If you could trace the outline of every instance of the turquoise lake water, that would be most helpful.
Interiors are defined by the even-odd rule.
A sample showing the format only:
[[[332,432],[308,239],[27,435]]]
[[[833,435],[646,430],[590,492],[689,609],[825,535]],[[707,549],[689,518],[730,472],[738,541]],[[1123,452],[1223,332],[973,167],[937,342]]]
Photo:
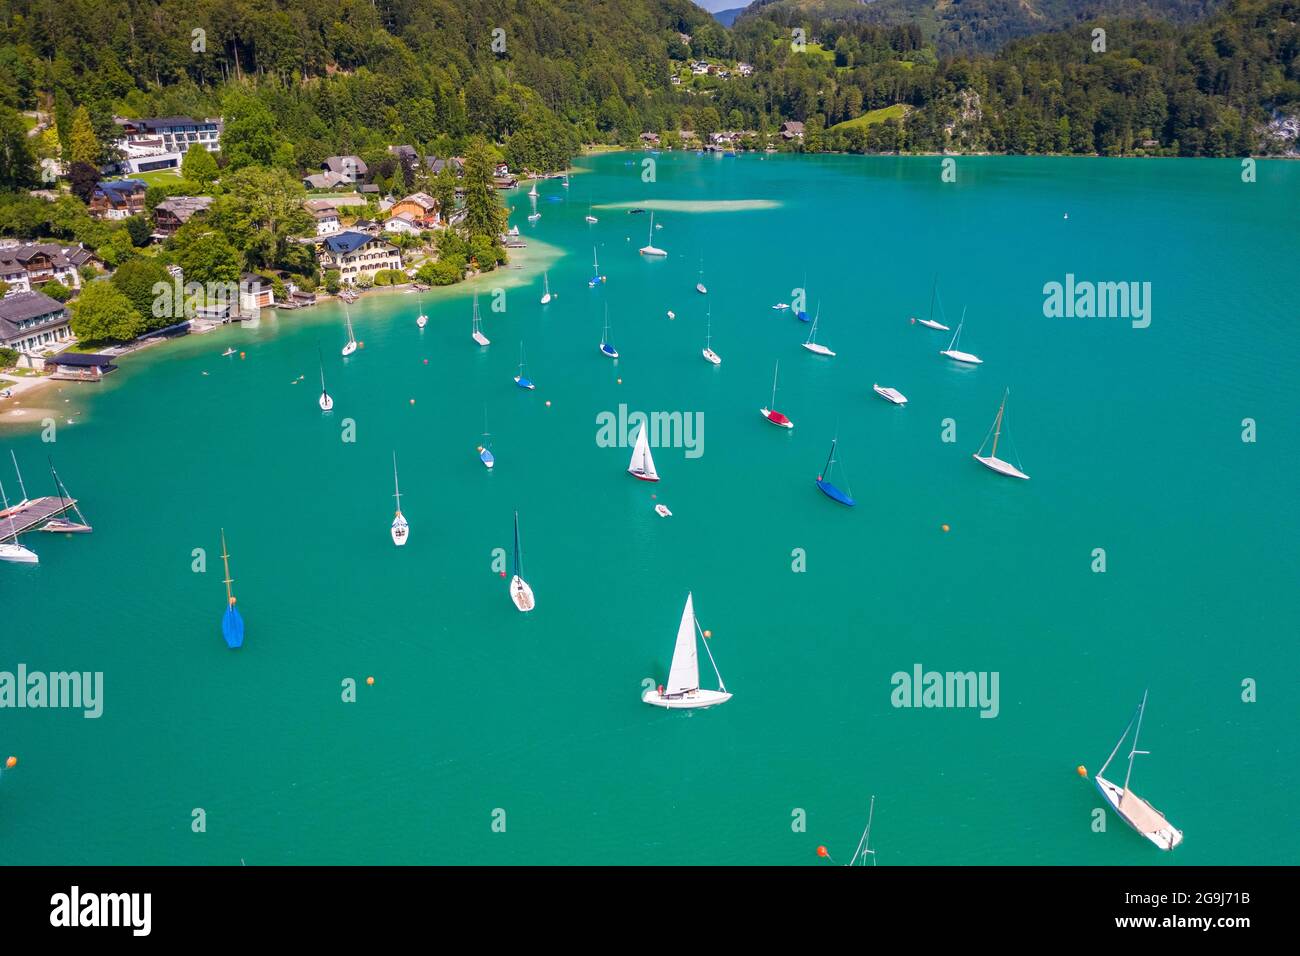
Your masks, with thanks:
[[[718,863],[819,865],[817,845],[847,862],[876,796],[872,842],[880,864],[1295,863],[1299,841],[1289,819],[1300,772],[1295,734],[1300,442],[1295,280],[1300,164],[1260,162],[1257,183],[1242,183],[1237,161],[959,158],[957,183],[941,183],[939,159],[657,155],[656,182],[642,182],[641,154],[582,159],[569,187],[543,182],[534,226],[523,189],[507,198],[530,245],[524,265],[478,282],[489,349],[470,342],[470,285],[425,296],[429,327],[417,330],[415,295],[366,295],[351,311],[362,350],[343,360],[343,312],[335,303],[131,354],[109,381],[32,398],[59,411],[55,443],[29,428],[2,433],[0,472],[11,495],[11,447],[33,495],[49,493],[48,453],[96,529],[86,537],[25,536],[39,566],[0,565],[0,669],[103,671],[104,716],[92,721],[71,710],[0,710],[0,753],[22,761],[0,779],[0,863]],[[1091,830],[1100,796],[1074,769],[1098,770],[1148,687],[1150,694],[1133,786],[1186,834],[1178,850],[1164,855],[1107,813],[1105,834]],[[706,712],[664,712],[639,701],[643,681],[663,682],[688,589],[733,700]],[[627,476],[629,448],[599,446],[597,416],[620,407],[702,416],[703,453],[657,448],[658,485]],[[1043,317],[1043,284],[1077,280],[1151,282],[1151,321]],[[1000,710],[893,708],[891,674],[924,670],[997,672]],[[1009,435],[1030,482],[1001,478],[972,461],[1009,386]],[[519,615],[494,564],[494,548],[509,551],[516,508],[537,611]],[[907,321],[928,314],[935,275],[949,325],[968,309],[961,345],[985,359],[973,369],[939,357],[949,337]],[[248,639],[235,653],[221,641],[223,526]],[[806,283],[831,359],[801,349],[809,327],[769,307]],[[856,509],[834,505],[813,485],[834,436]],[[397,451],[410,544],[393,548],[391,453]],[[655,204],[660,262],[639,257],[649,219],[608,204]],[[761,420],[777,359],[788,432]],[[475,455],[486,413],[498,466],[489,474]],[[318,346],[336,409],[316,408]],[[513,385],[522,339],[536,392]],[[617,364],[597,352],[607,303]],[[898,409],[871,393],[878,381],[911,399]],[[719,368],[702,360],[707,306]],[[593,242],[608,282],[589,290]],[[721,200],[769,200],[760,208],[691,206]],[[540,307],[543,266],[558,300]],[[343,679],[358,681],[356,703],[341,701]],[[194,548],[206,549],[207,573],[192,571]],[[191,832],[193,809],[206,811],[206,833]],[[1258,702],[1242,702],[1244,680],[1257,681]],[[708,297],[694,292],[702,257]]]

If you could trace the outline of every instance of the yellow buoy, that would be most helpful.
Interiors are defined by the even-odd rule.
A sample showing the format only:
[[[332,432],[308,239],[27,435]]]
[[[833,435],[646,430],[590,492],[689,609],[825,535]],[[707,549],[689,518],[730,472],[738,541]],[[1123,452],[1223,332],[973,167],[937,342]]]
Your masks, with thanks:
[[[946,533],[950,530],[950,526],[947,524],[941,524],[941,530]]]
[[[375,682],[375,678],[373,676],[369,676],[366,680],[367,685],[373,686]]]
[[[1077,771],[1078,775],[1082,778],[1087,778],[1088,772],[1085,766],[1081,765],[1077,767]]]
[[[15,756],[9,756],[6,761],[6,767],[10,769],[14,768],[18,763],[18,758]]]

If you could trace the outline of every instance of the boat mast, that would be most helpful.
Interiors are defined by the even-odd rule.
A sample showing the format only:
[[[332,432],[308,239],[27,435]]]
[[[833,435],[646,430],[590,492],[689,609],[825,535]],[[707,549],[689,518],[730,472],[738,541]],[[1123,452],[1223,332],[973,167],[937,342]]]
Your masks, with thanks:
[[[995,433],[990,458],[996,458],[996,451],[1003,419],[1006,400],[1009,393],[1009,387],[1004,393],[1004,397],[998,411],[994,425]]]
[[[18,543],[18,538],[15,527],[12,514],[8,514],[8,521],[10,532],[7,537],[12,540],[16,546]],[[0,502],[3,502],[5,512],[9,512],[9,504],[1,482],[0,485]],[[0,543],[6,539],[0,536]]]
[[[513,572],[513,576],[517,577],[521,577],[521,559],[519,529],[518,514],[516,510],[514,514],[514,548],[513,559],[514,565]]]
[[[872,859],[872,865],[876,865],[875,851],[869,848],[869,837],[874,811],[874,795],[872,795],[869,813],[869,820],[865,831],[855,852],[848,865],[852,866],[860,855],[864,858],[869,855]]]
[[[394,481],[395,483],[395,496],[397,504],[397,511],[400,515],[400,488],[398,482],[398,477],[395,453],[394,450],[393,455]]]
[[[824,467],[822,476],[825,480],[829,475],[831,466],[833,462],[833,458],[837,440],[837,439],[833,439],[826,463]]]
[[[777,360],[774,372],[774,379],[771,403],[773,410],[775,406],[775,396],[777,389],[777,377],[779,373],[779,360]]]
[[[1144,690],[1143,700],[1139,707],[1137,718],[1137,724],[1134,735],[1133,748],[1130,753],[1128,770],[1126,774],[1122,795],[1119,802],[1121,806],[1129,794],[1129,783],[1136,754],[1146,754],[1150,752],[1138,750],[1137,747],[1141,724],[1146,704],[1148,691]]]
[[[962,316],[958,327],[948,348],[948,351],[952,351],[959,340],[960,335],[964,324],[964,318],[966,313],[966,309],[964,306],[963,309]]]
[[[226,542],[224,536],[224,527],[221,531],[222,553],[223,562],[226,577],[224,581],[227,591],[228,606],[233,606],[235,600],[232,593],[231,586],[233,580],[230,576],[228,561],[228,556]]]
[[[18,480],[23,502],[29,500],[25,488],[16,458],[16,454],[11,448],[11,458],[13,462]]]
[[[327,394],[323,370],[323,354],[320,348],[318,346],[318,360],[319,364],[322,389],[322,395]]]
[[[815,335],[820,314],[820,304],[819,302],[812,325],[810,329],[810,333],[806,343],[814,343]]]
[[[706,313],[706,349],[711,349],[711,302]]]
[[[933,321],[933,316],[935,297],[937,290],[937,275],[936,275],[932,284],[932,293],[930,307],[930,316],[929,314],[930,321]]]

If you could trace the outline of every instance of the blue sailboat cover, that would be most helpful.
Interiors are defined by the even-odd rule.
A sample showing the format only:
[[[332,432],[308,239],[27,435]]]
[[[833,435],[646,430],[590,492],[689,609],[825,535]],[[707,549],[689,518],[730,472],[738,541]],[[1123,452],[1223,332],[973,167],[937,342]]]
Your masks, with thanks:
[[[233,649],[241,647],[244,639],[244,623],[241,616],[234,605],[227,605],[222,621],[222,628],[223,636],[228,646]]]
[[[828,497],[836,501],[849,507],[855,506],[856,501],[828,481],[818,478],[816,483],[820,490]]]

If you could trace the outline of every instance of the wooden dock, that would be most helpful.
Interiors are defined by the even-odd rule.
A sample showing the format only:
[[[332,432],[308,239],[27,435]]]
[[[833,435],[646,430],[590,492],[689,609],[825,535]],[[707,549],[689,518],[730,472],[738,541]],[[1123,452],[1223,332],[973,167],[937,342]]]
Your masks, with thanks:
[[[70,511],[76,503],[76,499],[60,498],[56,496],[47,496],[30,500],[26,504],[14,507],[7,511],[0,510],[0,537],[7,537],[11,534],[21,534],[33,530],[39,525],[48,520]]]

